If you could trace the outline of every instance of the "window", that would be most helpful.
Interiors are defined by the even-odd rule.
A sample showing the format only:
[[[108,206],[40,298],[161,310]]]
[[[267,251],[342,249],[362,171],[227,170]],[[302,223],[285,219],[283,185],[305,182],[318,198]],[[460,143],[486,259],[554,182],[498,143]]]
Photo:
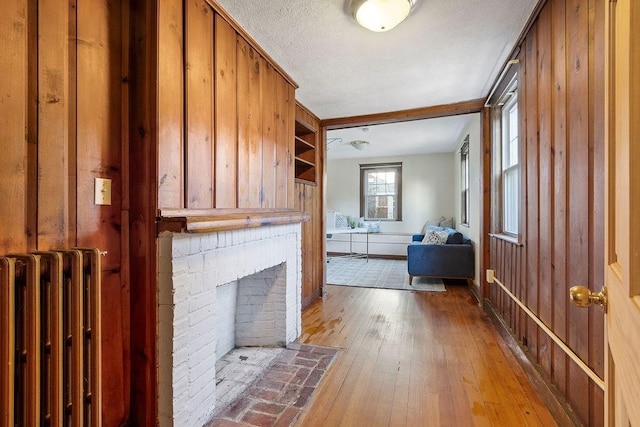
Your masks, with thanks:
[[[467,135],[460,150],[461,172],[461,224],[469,225],[469,135]]]
[[[519,130],[521,122],[518,109],[519,98],[523,98],[518,86],[519,59],[515,58],[508,61],[498,80],[492,89],[485,105],[491,108],[492,136],[492,187],[491,191],[492,197],[491,213],[492,223],[491,227],[492,233],[499,235],[506,235],[511,240],[520,240],[520,217],[522,208],[521,191],[520,164],[521,160]]]
[[[386,163],[384,164],[366,164],[360,165],[361,187],[360,215],[366,220],[380,220],[401,221],[401,193],[402,163]]]
[[[502,197],[502,224],[503,232],[509,234],[517,235],[519,231],[518,227],[519,183],[519,149],[518,126],[519,122],[518,113],[517,91],[514,88],[505,95],[506,99],[502,107],[501,118],[502,125],[501,142],[501,165]]]

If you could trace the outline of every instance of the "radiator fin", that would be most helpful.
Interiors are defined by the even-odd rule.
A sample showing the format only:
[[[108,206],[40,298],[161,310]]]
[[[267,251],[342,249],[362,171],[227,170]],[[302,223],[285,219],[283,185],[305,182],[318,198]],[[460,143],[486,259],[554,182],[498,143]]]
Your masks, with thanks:
[[[0,396],[0,427],[31,426],[101,426],[101,258],[102,252],[95,248],[73,248],[75,249],[0,256]]]

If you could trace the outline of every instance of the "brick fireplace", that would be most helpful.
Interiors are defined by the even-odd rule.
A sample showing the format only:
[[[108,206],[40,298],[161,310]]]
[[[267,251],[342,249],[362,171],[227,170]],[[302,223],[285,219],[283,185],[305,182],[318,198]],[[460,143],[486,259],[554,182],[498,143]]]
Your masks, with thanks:
[[[195,232],[163,231],[159,236],[158,271],[158,402],[160,425],[202,425],[210,420],[215,410],[216,376],[215,361],[237,346],[285,346],[297,338],[301,332],[301,222],[290,223],[219,231],[199,230]]]

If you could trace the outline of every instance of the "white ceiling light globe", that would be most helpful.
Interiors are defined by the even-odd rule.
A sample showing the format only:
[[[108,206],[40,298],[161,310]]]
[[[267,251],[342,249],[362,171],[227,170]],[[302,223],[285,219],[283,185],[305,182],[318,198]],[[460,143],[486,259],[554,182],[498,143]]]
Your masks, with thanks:
[[[368,29],[375,32],[382,32],[390,30],[402,22],[409,14],[411,10],[413,2],[409,0],[366,0],[361,2],[356,1],[353,6],[355,18],[359,24]]]

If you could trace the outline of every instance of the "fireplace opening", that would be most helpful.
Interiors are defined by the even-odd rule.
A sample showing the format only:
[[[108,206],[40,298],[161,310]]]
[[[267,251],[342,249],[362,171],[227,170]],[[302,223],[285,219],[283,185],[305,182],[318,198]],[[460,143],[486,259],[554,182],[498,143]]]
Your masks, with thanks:
[[[216,292],[215,320],[217,341],[216,346],[216,410],[222,410],[251,384],[267,368],[286,345],[286,317],[284,299],[286,288],[286,262],[234,281],[218,286]]]
[[[286,262],[217,287],[216,294],[215,320],[217,341],[216,348],[217,360],[236,347],[256,347],[261,346],[284,347],[286,343]]]

